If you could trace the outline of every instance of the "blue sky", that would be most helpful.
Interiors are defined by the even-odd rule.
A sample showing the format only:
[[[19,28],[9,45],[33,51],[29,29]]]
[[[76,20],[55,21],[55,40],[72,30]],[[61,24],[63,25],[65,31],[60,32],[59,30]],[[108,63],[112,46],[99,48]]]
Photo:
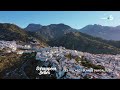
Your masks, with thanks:
[[[120,11],[0,11],[0,23],[13,23],[18,25],[23,28],[27,26],[28,24],[32,23],[44,25],[54,24],[63,23],[68,25],[72,27],[73,28],[79,29],[87,25],[92,24],[99,24],[105,26],[115,26],[120,25]],[[115,18],[112,20],[102,19],[100,18],[105,18],[109,16],[110,15],[111,15]]]

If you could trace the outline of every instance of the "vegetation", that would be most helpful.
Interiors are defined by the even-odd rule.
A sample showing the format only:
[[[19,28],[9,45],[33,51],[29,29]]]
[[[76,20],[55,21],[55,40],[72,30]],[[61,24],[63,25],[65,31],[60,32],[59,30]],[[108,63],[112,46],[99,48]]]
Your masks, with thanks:
[[[89,38],[90,39],[99,41],[103,43],[108,44],[117,48],[120,48],[120,41],[109,40],[105,40],[101,38],[97,37],[94,37],[87,34],[85,34],[81,32],[81,35],[85,35],[84,36]]]
[[[92,78],[88,75],[86,75],[82,78],[85,79],[89,79]]]
[[[68,54],[64,56],[68,58],[68,60],[75,59],[76,62],[78,63],[80,60],[81,65],[86,67],[89,68],[97,69],[101,69],[105,70],[105,67],[100,65],[96,65],[91,62],[84,57],[81,58],[78,56],[73,57],[71,54],[71,53]]]
[[[20,58],[21,56],[14,53],[9,53],[11,54],[5,54],[1,56],[0,57],[0,72],[7,68],[14,66],[14,65],[17,61],[19,64]]]
[[[72,59],[72,57],[71,53],[68,54],[64,56],[70,60]]]
[[[21,28],[13,24],[6,23],[2,24],[0,22],[0,31],[1,35],[0,33],[0,39],[3,40],[11,40],[9,41],[14,40],[20,40],[26,42],[28,40],[28,36],[26,32]]]
[[[97,69],[101,69],[105,70],[105,67],[100,65],[96,65],[92,63],[88,60],[86,58],[82,58],[81,60],[81,64],[86,67],[89,68]]]
[[[77,63],[82,60],[81,59],[79,56],[78,56],[76,56],[75,60]]]
[[[5,24],[0,24],[0,40],[13,40],[25,42],[29,42],[33,41],[29,38],[33,38],[40,42],[41,45],[44,46],[49,46],[47,45],[54,46],[62,46],[69,49],[74,49],[85,52],[101,54],[119,54],[120,52],[120,41],[109,41],[101,39],[102,38],[93,37],[89,35],[79,32],[78,32],[70,27],[63,24],[56,25],[52,24],[54,25],[43,26],[38,32],[30,32],[25,30],[21,28],[16,25],[7,23],[3,23]]]
[[[24,64],[25,63],[28,61],[28,62],[31,61],[35,61],[36,52],[32,52],[34,53],[25,53],[21,55],[19,55],[15,53],[3,54],[5,55],[0,56],[0,78],[10,78],[8,79],[13,78],[13,79],[17,78],[22,79],[20,78],[24,78],[26,77],[21,74],[23,73],[19,71],[21,71],[21,68]],[[16,69],[18,70],[16,72],[11,74],[12,75],[8,77],[7,75],[6,77],[6,73],[14,71]],[[17,75],[18,76],[14,77],[15,73]],[[33,64],[30,64],[31,67],[32,67]],[[29,65],[29,64],[25,64],[28,65]],[[29,70],[28,72],[30,72]]]
[[[99,38],[98,40],[93,38],[90,36],[89,37],[83,36],[85,35],[78,32],[75,33],[69,33],[65,35],[61,38],[52,40],[49,42],[47,43],[51,46],[62,46],[69,49],[73,49],[81,51],[86,52],[97,54],[118,54],[120,53],[120,49],[115,47],[115,46],[110,45],[106,43],[99,41]]]
[[[41,36],[37,36],[36,34],[29,32],[28,32],[21,28],[16,25],[7,23],[0,23],[0,40],[14,41],[12,40],[14,40],[18,42],[20,41],[21,43],[21,41],[25,43],[28,43],[32,41],[31,38],[35,38],[39,43],[40,41],[40,44],[44,46],[44,45],[48,45],[45,43],[45,39]]]

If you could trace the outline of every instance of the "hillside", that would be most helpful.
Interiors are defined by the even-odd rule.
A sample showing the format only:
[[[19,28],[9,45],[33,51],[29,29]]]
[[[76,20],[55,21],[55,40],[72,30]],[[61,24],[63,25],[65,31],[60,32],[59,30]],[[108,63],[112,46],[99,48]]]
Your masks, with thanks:
[[[32,24],[32,23],[28,25],[25,29],[27,31],[35,32],[39,30],[42,26],[43,25],[37,24]]]
[[[65,35],[61,38],[52,40],[53,41],[47,42],[50,44],[48,45],[55,46],[61,46],[65,47],[69,49],[73,49],[85,52],[96,53],[105,53],[112,54],[116,54],[120,53],[120,49],[117,48],[113,46],[99,41],[99,40],[92,38],[92,36],[86,35],[89,36],[90,37],[86,37],[86,36],[85,34],[77,32],[75,33],[69,33]]]
[[[28,40],[28,36],[26,32],[21,28],[14,24],[6,23],[0,23],[0,40],[11,40],[9,41],[14,40],[22,41],[26,42]]]
[[[48,41],[49,40],[54,39],[52,38],[57,38],[61,37],[65,34],[71,32],[75,32],[76,30],[67,25],[61,23],[59,24],[52,24],[45,26],[40,27],[38,28],[39,25],[37,24],[32,25],[32,27],[34,27],[34,29],[32,28],[29,28],[28,32],[29,31],[36,33],[34,35],[37,37],[42,37]],[[30,26],[28,24],[28,26],[26,28]],[[37,28],[38,30],[33,30],[36,29]]]
[[[88,25],[78,31],[85,33],[89,35],[91,35],[95,37],[99,37],[107,40],[112,40],[119,41],[120,39],[120,34],[119,36],[120,30],[120,26],[112,27],[108,26],[104,26],[95,24],[93,25]]]
[[[0,34],[1,32],[0,39],[3,40],[12,40],[21,41],[25,43],[38,40],[37,41],[42,45],[39,46],[49,46],[47,47],[36,50],[35,51],[35,52],[19,54],[15,53],[5,53],[5,50],[1,50],[0,53],[0,78],[3,79],[70,79],[87,79],[91,78],[91,74],[96,78],[117,78],[120,76],[116,73],[119,73],[119,65],[118,60],[119,62],[120,46],[120,41],[105,40],[101,38],[91,36],[87,34],[83,33],[80,32],[75,29],[72,28],[67,25],[61,24],[52,24],[47,26],[43,26],[39,29],[34,32],[34,31],[25,30],[13,24],[3,23],[5,24],[0,24]],[[114,72],[103,74],[105,73],[101,73],[100,72],[101,76],[95,73],[90,73],[85,74],[80,72],[76,74],[76,69],[87,68],[97,69],[101,69],[105,70],[107,68],[111,70],[115,69],[114,68],[114,63],[115,63],[117,67]],[[39,66],[38,65],[42,67],[46,66],[47,67],[56,67],[58,70],[54,72],[49,72],[52,74],[50,75],[39,75],[38,71],[35,69]],[[70,65],[72,65],[72,69],[71,67]],[[30,29],[33,30],[35,29]],[[51,46],[53,47],[48,47]],[[62,46],[64,47],[59,47]],[[107,55],[110,54],[112,55]],[[113,55],[116,54],[118,55]],[[114,77],[113,76],[114,73]]]
[[[29,32],[32,36],[40,40],[45,42],[46,43],[51,46],[65,46],[66,48],[79,50],[87,52],[96,53],[110,53],[112,54],[119,53],[118,47],[119,49],[120,47],[120,42],[118,41],[106,40],[102,38],[100,38],[96,36],[90,36],[89,34],[85,34],[80,32],[75,29],[74,29],[67,25],[63,24],[50,24],[50,25],[39,27],[39,29],[34,32],[34,28],[33,31]],[[92,28],[92,25],[88,25],[88,26],[90,30],[92,29],[94,30],[93,33],[103,29],[101,25],[94,24],[94,28]],[[41,24],[34,24],[32,25],[37,27],[36,28],[38,28],[38,26]],[[98,30],[94,29],[95,27],[99,28]],[[89,33],[89,29],[88,31],[84,29],[86,31]],[[106,29],[108,28],[106,27],[105,27]],[[118,26],[117,28],[119,28]],[[28,26],[29,28],[29,25]]]
[[[34,36],[34,34],[28,31],[26,31],[18,26],[14,24],[6,23],[0,23],[0,40],[13,41],[14,40],[18,42],[20,41],[21,43],[21,41],[25,43],[29,43],[30,42],[34,39],[36,39],[40,44],[45,45],[46,45],[44,41],[43,39],[42,41],[42,37],[40,38]]]
[[[90,39],[94,39],[103,43],[105,43],[113,46],[117,48],[120,48],[120,41],[108,40],[103,39],[98,37],[94,37],[87,34],[81,33],[82,34]]]
[[[106,40],[96,37],[91,36],[80,32],[75,29],[74,29],[67,25],[63,24],[53,24],[46,26],[41,26],[41,28],[39,27],[39,29],[35,32],[31,31],[27,31],[21,28],[16,25],[7,23],[1,23],[0,26],[0,40],[9,40],[9,41],[13,40],[25,42],[27,43],[35,39],[36,40],[43,46],[49,46],[47,45],[54,46],[63,46],[70,49],[75,49],[81,51],[93,53],[101,53],[118,54],[120,52],[118,48],[120,48],[120,42],[118,41]],[[38,26],[41,24],[37,25],[33,25],[35,26]],[[101,27],[100,25],[99,27]]]

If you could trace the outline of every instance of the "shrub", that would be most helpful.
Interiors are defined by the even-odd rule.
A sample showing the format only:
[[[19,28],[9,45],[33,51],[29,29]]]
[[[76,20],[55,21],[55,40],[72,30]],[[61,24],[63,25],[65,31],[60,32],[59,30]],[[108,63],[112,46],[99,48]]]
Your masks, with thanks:
[[[69,54],[65,55],[66,58],[71,59],[72,59],[72,56],[70,52]]]
[[[75,59],[77,63],[82,60],[81,59],[81,58],[77,56],[76,55]]]
[[[92,63],[85,58],[85,59],[81,61],[81,64],[86,67],[89,68],[97,69],[101,69],[105,70],[105,67],[100,65],[96,65]]]

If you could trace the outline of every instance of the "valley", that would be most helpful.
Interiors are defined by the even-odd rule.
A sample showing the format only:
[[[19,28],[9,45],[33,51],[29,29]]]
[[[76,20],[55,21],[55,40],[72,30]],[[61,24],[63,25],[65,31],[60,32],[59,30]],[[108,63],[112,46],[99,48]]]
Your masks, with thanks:
[[[120,43],[119,41],[111,40],[107,40],[99,37],[95,37],[91,35],[81,32],[67,25],[61,23],[59,24],[52,24],[45,26],[38,24],[37,25],[33,24],[28,25],[25,29],[21,28],[18,26],[14,24],[6,23],[1,23],[0,26],[0,79],[119,79],[120,77]],[[58,69],[55,71],[51,71],[50,74],[44,75],[39,75],[40,72],[36,70],[36,66],[43,67],[52,67]]]

